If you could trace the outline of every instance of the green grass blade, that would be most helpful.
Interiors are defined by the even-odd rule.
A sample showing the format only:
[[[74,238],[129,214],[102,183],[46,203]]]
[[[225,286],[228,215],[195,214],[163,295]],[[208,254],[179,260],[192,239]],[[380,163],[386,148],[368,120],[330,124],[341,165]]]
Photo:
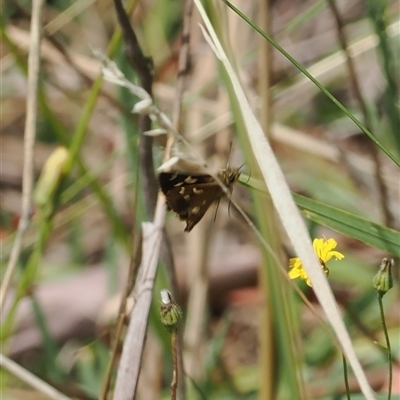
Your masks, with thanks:
[[[297,206],[303,210],[303,214],[306,218],[343,234],[361,241],[366,244],[379,249],[400,258],[400,232],[389,228],[346,211],[326,204],[316,200],[294,193],[293,196]],[[240,179],[241,184],[266,193],[265,185],[261,181],[247,177],[243,174]]]
[[[400,232],[386,227],[363,218],[356,215],[309,198],[294,193],[294,198],[297,205],[303,210],[303,214],[309,219],[313,221],[337,231],[345,235],[356,239],[371,246],[382,250],[396,257],[400,257]]]

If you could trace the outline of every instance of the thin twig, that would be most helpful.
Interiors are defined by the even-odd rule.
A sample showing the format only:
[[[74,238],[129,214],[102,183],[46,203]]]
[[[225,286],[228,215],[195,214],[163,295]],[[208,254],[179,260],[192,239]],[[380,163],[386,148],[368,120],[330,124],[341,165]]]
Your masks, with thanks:
[[[7,292],[9,288],[13,273],[18,261],[22,246],[22,240],[31,218],[32,194],[34,178],[34,146],[36,134],[36,127],[38,108],[38,88],[40,65],[41,19],[43,0],[33,0],[32,7],[31,32],[28,65],[28,88],[26,118],[24,137],[24,161],[23,174],[22,205],[21,216],[6,272],[3,281],[0,292],[0,309],[2,309]]]
[[[342,50],[345,55],[352,90],[362,112],[364,118],[364,122],[368,130],[372,132],[373,130],[373,124],[365,101],[362,94],[353,60],[350,55],[348,48],[347,39],[344,30],[344,25],[340,13],[334,0],[329,0],[330,7],[335,20],[339,40]],[[368,148],[374,164],[374,173],[378,188],[378,193],[385,223],[389,227],[393,227],[394,218],[389,206],[388,191],[382,175],[382,165],[377,148],[372,142],[368,141]]]
[[[172,121],[173,125],[177,131],[181,131],[182,103],[182,99],[188,77],[191,70],[190,36],[190,32],[193,7],[193,2],[190,0],[186,0],[183,17],[183,25],[181,39],[181,44],[178,63],[178,75],[176,85],[175,95],[172,114]]]
[[[178,72],[175,95],[172,113],[172,123],[176,131],[181,131],[182,109],[182,100],[189,74],[191,70],[190,33],[193,9],[193,0],[186,0],[183,16],[183,25],[181,39],[181,44],[178,63]],[[174,358],[174,373],[176,369],[176,380],[178,387],[179,398],[182,400],[186,399],[185,379],[178,380],[178,372],[182,377],[184,373],[183,354],[183,328],[172,335]],[[170,157],[170,151],[175,138],[171,134],[168,137],[164,161],[167,161]],[[172,294],[175,299],[179,299],[177,291],[177,284],[171,278],[172,288]],[[171,247],[167,246],[169,251],[165,255],[162,251],[163,259],[171,252]],[[171,277],[177,277],[173,270],[168,273]],[[164,239],[168,241],[168,237],[164,229]],[[170,270],[171,267],[166,263],[167,270]],[[171,389],[172,391],[172,382]]]
[[[388,333],[387,328],[384,310],[383,305],[383,300],[382,302],[383,295],[380,293],[378,293],[378,301],[380,313],[381,321],[385,338],[386,344],[386,348],[388,360],[389,371],[388,394],[388,400],[391,400],[393,381],[393,372],[392,353],[390,341]]]
[[[346,390],[347,400],[351,400],[350,394],[350,390],[348,378],[348,374],[347,361],[343,353],[342,352],[342,357],[343,369],[345,386]]]
[[[70,398],[61,393],[47,383],[38,378],[30,372],[2,354],[0,354],[0,366],[8,371],[20,379],[24,382],[50,398],[54,400],[70,400]]]
[[[172,125],[175,131],[181,131],[182,105],[182,100],[190,67],[190,26],[193,8],[193,4],[192,0],[186,0],[183,18],[183,26],[181,38],[181,44],[178,63],[178,69],[175,94],[172,113]],[[175,299],[179,299],[178,286],[175,272],[171,247],[166,231],[164,229],[164,236],[163,245],[161,251],[162,259],[165,264],[166,268],[171,284],[172,294]],[[174,135],[168,135],[163,161],[165,162],[169,160],[171,155],[170,152],[175,139]],[[182,361],[180,361],[180,365],[182,366]],[[179,346],[180,350],[183,346]]]
[[[171,400],[176,400],[176,395],[177,391],[179,371],[178,358],[178,339],[177,332],[173,332],[171,335],[171,341],[173,360],[173,375],[171,383]]]
[[[140,85],[152,98],[153,66],[151,58],[145,57],[138,42],[137,38],[122,4],[121,0],[113,0],[124,39],[125,47],[125,52],[128,60],[131,64],[138,75],[140,81]],[[140,140],[139,147],[140,167],[142,178],[147,209],[149,216],[153,217],[157,199],[158,187],[155,176],[153,162],[152,145],[153,141],[151,137],[143,134],[151,129],[151,121],[149,115],[140,115]]]

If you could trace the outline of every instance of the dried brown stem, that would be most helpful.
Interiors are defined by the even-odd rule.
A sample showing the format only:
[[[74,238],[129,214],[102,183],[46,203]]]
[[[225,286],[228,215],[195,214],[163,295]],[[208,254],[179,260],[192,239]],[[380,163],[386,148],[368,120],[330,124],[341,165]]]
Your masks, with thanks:
[[[173,355],[173,375],[170,388],[171,388],[171,400],[176,400],[176,396],[178,384],[179,369],[178,360],[178,340],[177,333],[174,331],[171,335],[172,357]]]
[[[182,99],[187,79],[191,69],[190,39],[190,30],[193,7],[193,3],[191,0],[187,0],[185,4],[183,19],[183,26],[181,40],[181,44],[178,63],[178,76],[176,84],[175,98],[174,100],[172,116],[172,122],[175,129],[180,132],[181,130],[182,104]]]
[[[182,111],[182,99],[186,84],[191,68],[190,39],[190,32],[193,9],[193,4],[192,0],[186,0],[183,17],[183,24],[178,64],[178,73],[175,96],[173,105],[172,118],[172,123],[176,131],[181,131]],[[177,334],[173,334],[172,339],[173,343],[174,371],[174,378],[176,376],[176,385],[178,387],[179,399],[186,399],[185,382],[184,378],[178,381],[178,370],[183,375],[184,368],[183,363],[183,331],[181,328]],[[175,275],[173,266],[166,263],[166,267],[171,277],[172,289],[172,294],[175,299],[179,298]],[[174,140],[172,136],[170,136],[167,143],[165,157],[165,162],[170,156],[170,150]],[[172,258],[171,250],[171,246],[163,246],[162,250],[168,251],[162,251],[163,259],[168,260],[169,254]],[[173,385],[171,382],[171,397],[172,395]],[[168,240],[166,233],[163,237]],[[176,386],[174,391],[176,397]],[[168,249],[164,249],[164,247],[168,247]]]
[[[152,97],[153,69],[152,59],[144,56],[128,17],[123,7],[121,0],[114,0],[114,3],[118,19],[123,35],[125,46],[125,53],[128,60],[138,75],[141,87]],[[152,219],[154,214],[157,198],[158,187],[155,176],[153,163],[152,144],[152,137],[142,134],[151,129],[151,121],[149,115],[141,115],[139,128],[140,130],[140,142],[139,147],[140,167],[148,214]]]

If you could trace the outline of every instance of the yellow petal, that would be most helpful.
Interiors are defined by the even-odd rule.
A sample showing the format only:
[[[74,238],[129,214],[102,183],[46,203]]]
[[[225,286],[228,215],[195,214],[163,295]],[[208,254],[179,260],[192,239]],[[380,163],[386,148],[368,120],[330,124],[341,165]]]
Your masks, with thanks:
[[[336,247],[337,243],[334,239],[328,239],[323,245],[322,249],[321,250],[321,259],[326,262],[327,261],[331,258],[330,253],[335,247]]]
[[[321,256],[323,244],[324,244],[324,239],[321,239],[315,238],[313,242],[313,247],[315,252],[319,258],[323,258]]]
[[[302,264],[299,258],[292,258],[290,259],[289,260],[289,266],[293,268],[302,268]]]
[[[301,277],[302,273],[301,275],[301,270],[297,268],[291,268],[293,269],[289,270],[288,274],[291,279],[295,279],[299,277]]]
[[[331,251],[328,256],[326,261],[328,261],[333,257],[337,258],[336,259],[336,260],[340,260],[344,258],[344,255],[341,253],[337,251]]]

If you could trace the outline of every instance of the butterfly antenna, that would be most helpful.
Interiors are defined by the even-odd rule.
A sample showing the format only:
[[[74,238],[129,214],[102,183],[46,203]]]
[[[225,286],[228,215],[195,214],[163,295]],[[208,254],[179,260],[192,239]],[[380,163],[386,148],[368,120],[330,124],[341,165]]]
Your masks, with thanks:
[[[250,169],[248,178],[247,183],[250,181],[251,177],[251,171]]]
[[[217,204],[214,217],[214,224],[216,220],[216,219],[219,206],[220,202],[220,198],[219,197]]]
[[[231,140],[230,142],[228,155],[226,169],[230,168],[229,167],[229,162],[232,149],[233,144]]]
[[[234,186],[231,186],[230,191],[229,201],[228,206],[228,213],[229,217],[231,216],[230,213],[231,205],[232,201],[232,197],[234,188]],[[239,171],[240,169],[242,167],[239,167]]]

